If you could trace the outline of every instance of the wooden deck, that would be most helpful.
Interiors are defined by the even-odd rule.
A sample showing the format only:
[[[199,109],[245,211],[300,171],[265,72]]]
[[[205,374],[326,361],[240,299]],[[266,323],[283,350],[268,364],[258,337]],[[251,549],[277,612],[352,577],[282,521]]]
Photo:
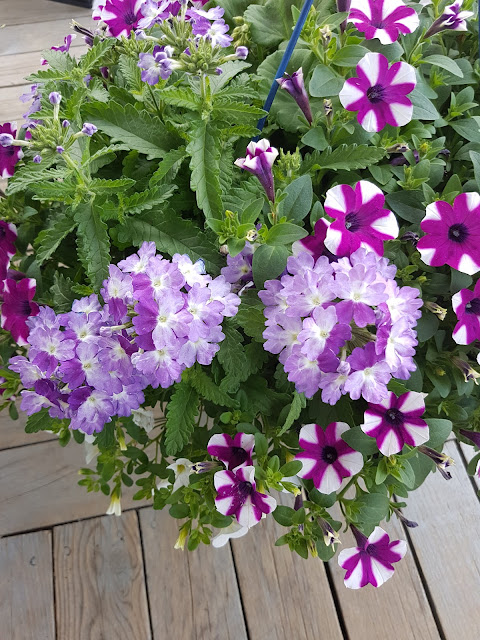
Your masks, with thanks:
[[[480,508],[475,485],[465,472],[465,463],[474,449],[447,442],[447,451],[457,462],[452,480],[448,483],[437,473],[411,497],[406,515],[421,525],[407,532],[393,519],[386,527],[389,532],[408,540],[409,552],[392,579],[379,590],[368,588],[356,593],[345,589],[341,571],[334,560],[328,567],[315,560],[305,561],[272,544],[280,528],[270,517],[252,530],[249,535],[220,550],[204,547],[193,553],[173,551],[178,524],[165,513],[158,513],[124,498],[122,517],[104,516],[109,500],[102,495],[87,494],[78,484],[77,468],[84,465],[83,448],[71,442],[64,450],[48,434],[24,435],[22,421],[14,423],[3,416],[0,420],[0,544],[0,640],[222,640],[389,640],[478,640],[480,625]],[[72,17],[87,24],[88,12],[46,0],[0,0],[0,24],[8,25],[0,33],[0,122],[19,119],[24,109],[17,97],[26,90],[22,77],[38,67],[41,50],[62,41]],[[350,545],[345,535],[343,547]],[[78,52],[83,44],[77,39]]]

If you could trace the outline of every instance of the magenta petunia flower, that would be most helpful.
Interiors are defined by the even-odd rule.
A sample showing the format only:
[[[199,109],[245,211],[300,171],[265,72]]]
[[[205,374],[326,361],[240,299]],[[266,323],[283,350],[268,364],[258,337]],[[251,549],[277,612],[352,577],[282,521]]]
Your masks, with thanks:
[[[417,242],[417,248],[425,264],[436,267],[446,264],[464,273],[472,275],[480,271],[480,194],[471,192],[458,195],[455,199],[453,206],[443,201],[439,201],[429,204],[426,209],[426,214],[421,223],[421,229],[427,234]]]
[[[252,459],[252,454],[255,440],[253,434],[237,433],[233,439],[227,434],[216,434],[211,437],[207,446],[207,450],[210,455],[217,458],[226,464],[227,468],[231,470],[241,466],[249,466],[253,464]]]
[[[105,4],[97,7],[94,11],[92,16],[94,20],[100,20],[108,26],[108,31],[110,35],[116,38],[123,36],[128,37],[132,31],[138,27],[140,21],[143,16],[141,9],[144,4],[144,0],[106,0]]]
[[[407,549],[406,541],[400,540],[390,542],[388,534],[381,528],[377,526],[368,538],[355,527],[351,526],[357,542],[357,547],[345,549],[340,552],[338,558],[338,563],[346,572],[344,581],[346,588],[357,589],[371,584],[375,587],[379,587],[393,575],[394,571],[393,564],[399,561],[405,556]]]
[[[0,143],[0,178],[8,178],[13,176],[14,172],[14,168],[17,163],[23,156],[23,152],[21,147],[10,144],[4,146]],[[6,134],[14,139],[15,139],[17,130],[15,122],[10,123],[0,124],[0,134]]]
[[[15,242],[17,238],[17,231],[15,226],[13,223],[9,223],[3,220],[0,220],[0,262],[5,265],[5,269],[7,269],[9,261],[15,254],[16,252]]]
[[[304,82],[302,66],[298,70],[291,75],[286,74],[286,76],[276,80],[280,87],[285,90],[294,98],[310,125],[313,120],[308,96]]]
[[[271,513],[276,507],[276,500],[270,496],[256,491],[255,470],[253,466],[238,467],[235,471],[223,470],[215,473],[214,483],[217,494],[215,501],[217,510],[224,515],[234,515],[240,525],[249,528],[258,523],[264,515]]]
[[[26,322],[28,317],[37,315],[39,311],[39,306],[32,300],[35,294],[36,282],[34,279],[24,278],[18,282],[7,277],[4,284],[3,301],[1,308],[0,326],[11,333],[12,337],[16,343],[23,346],[27,345],[27,340],[29,333],[29,328]]]
[[[358,31],[363,32],[367,41],[377,37],[382,44],[390,44],[396,41],[400,32],[404,35],[415,32],[419,25],[419,17],[413,8],[406,6],[402,0],[352,0],[348,21],[354,24]]]
[[[425,443],[429,438],[429,428],[427,424],[421,417],[425,413],[424,394],[415,392],[407,392],[398,397],[390,391],[388,396],[377,404],[370,404],[364,415],[364,422],[361,426],[363,432],[376,440],[378,448],[383,455],[389,456],[400,452],[405,444],[414,447]]]
[[[298,255],[300,252],[305,251],[309,253],[316,260],[323,255],[327,255],[327,257],[333,257],[331,253],[326,247],[324,243],[330,222],[324,218],[320,218],[315,224],[314,229],[314,233],[304,238],[294,242],[292,245],[292,252],[294,256]]]
[[[480,338],[480,280],[478,280],[473,291],[464,288],[452,297],[452,306],[457,316],[458,320],[453,332],[452,336],[457,344],[466,345],[470,344]]]
[[[257,177],[265,191],[269,200],[273,202],[275,197],[272,167],[275,160],[278,155],[278,150],[270,145],[268,139],[263,139],[257,142],[252,142],[247,146],[246,157],[237,159],[234,164],[239,167],[248,171]]]
[[[413,110],[412,102],[405,96],[413,91],[416,85],[415,69],[410,65],[404,62],[395,62],[390,68],[387,58],[380,53],[368,52],[359,62],[356,67],[357,77],[347,79],[339,95],[340,102],[349,111],[358,111],[357,119],[361,126],[368,132],[379,132],[388,124],[395,127],[404,125],[411,121]]]
[[[349,429],[348,424],[341,422],[335,422],[328,425],[324,431],[319,424],[308,424],[301,428],[299,439],[299,445],[303,450],[294,457],[304,465],[298,473],[299,477],[313,480],[314,486],[322,493],[329,494],[340,489],[343,479],[359,473],[363,466],[363,457],[361,453],[351,448],[340,436]]]
[[[381,256],[383,255],[383,242],[398,237],[399,229],[395,215],[390,211],[384,208],[385,198],[381,190],[373,184],[365,180],[360,180],[353,189],[350,185],[338,185],[327,191],[324,208],[326,213],[334,219],[326,231],[325,245],[328,250],[339,257],[350,255],[362,246],[371,249]]]

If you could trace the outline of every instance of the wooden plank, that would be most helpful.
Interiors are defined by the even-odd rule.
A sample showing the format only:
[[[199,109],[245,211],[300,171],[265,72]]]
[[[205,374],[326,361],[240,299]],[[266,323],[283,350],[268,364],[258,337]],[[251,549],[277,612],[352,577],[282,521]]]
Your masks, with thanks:
[[[480,627],[480,610],[477,604],[477,595],[480,589],[480,506],[454,443],[448,442],[445,447],[445,452],[457,461],[452,471],[452,479],[447,481],[437,472],[431,477],[412,495],[408,510],[408,517],[418,522],[420,526],[409,531],[441,625],[447,640],[477,640]]]
[[[25,84],[25,77],[41,68],[41,53],[36,51],[12,56],[0,56],[0,89],[4,87],[17,86]],[[87,46],[83,42],[82,37],[77,37],[72,46],[70,53],[77,58],[87,51]],[[49,67],[43,67],[44,70]]]
[[[55,628],[53,588],[52,547],[50,531],[41,531],[34,533],[12,537],[0,540],[0,623],[1,637],[10,640],[53,640],[55,636]]]
[[[8,26],[29,23],[29,24],[61,19],[65,21],[82,13],[82,9],[77,6],[45,0],[5,0],[0,0],[0,24],[5,24]],[[85,9],[83,13],[85,17],[91,17],[91,10]]]
[[[137,514],[133,511],[119,517],[103,517],[62,526],[54,528],[55,586],[57,622],[57,640],[105,640],[110,639],[151,640],[149,618]]]
[[[30,90],[30,85],[26,84],[22,85],[3,88],[0,91],[0,123],[16,121],[19,128],[23,122],[23,115],[28,109],[30,105],[30,102],[25,104],[20,101],[19,96]]]
[[[46,22],[22,24],[4,27],[1,32],[0,49],[0,56],[7,55],[14,55],[29,52],[41,51],[63,42],[63,38],[72,31],[70,27],[70,19],[64,19],[44,21]],[[78,8],[72,18],[88,28],[91,28],[94,22]]]
[[[166,512],[157,512],[150,509],[141,509],[140,516],[154,640],[169,640],[173,637],[195,640],[247,640],[245,626],[230,548],[201,547],[193,552],[174,550],[174,544],[178,534],[178,523]]]
[[[57,436],[51,433],[41,432],[30,434],[25,433],[25,426],[27,419],[27,415],[19,410],[19,417],[17,421],[11,420],[6,412],[0,413],[0,450],[26,445],[49,440],[56,440]]]
[[[249,634],[250,640],[289,640],[294,637],[304,640],[317,640],[325,638],[332,640],[342,640],[343,636],[323,563],[317,559],[310,559],[306,561],[289,551],[288,547],[274,547],[275,540],[285,532],[285,528],[279,526],[271,515],[257,525],[245,536],[232,541],[235,562]]]
[[[395,637],[411,640],[439,640],[440,636],[410,549],[403,560],[395,566],[394,576],[379,588],[368,586],[358,590],[347,589],[344,584],[345,571],[339,567],[337,555],[330,561],[330,565],[345,626],[350,637],[356,640],[383,640],[391,636],[391,630],[395,628]],[[392,539],[405,539],[405,532],[395,517],[383,526]],[[342,544],[338,550],[355,546],[354,536],[350,531],[341,535]],[[436,549],[431,549],[433,555]]]
[[[55,442],[45,442],[24,447],[0,451],[0,536],[49,526],[104,514],[109,506],[109,498],[100,493],[88,493],[84,487],[78,486],[78,469],[85,466],[84,446],[72,442],[64,449]],[[136,488],[125,489],[125,494],[122,498],[122,509],[140,506],[146,502],[131,501],[131,497]]]

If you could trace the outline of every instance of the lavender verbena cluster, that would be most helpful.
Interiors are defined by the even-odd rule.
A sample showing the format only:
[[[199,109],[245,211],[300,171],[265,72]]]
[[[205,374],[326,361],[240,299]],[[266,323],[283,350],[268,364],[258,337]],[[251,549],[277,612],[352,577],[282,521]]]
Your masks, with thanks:
[[[321,388],[323,401],[334,405],[344,393],[355,400],[362,396],[369,402],[378,402],[388,396],[387,385],[392,376],[406,380],[416,367],[412,358],[417,344],[416,333],[413,328],[421,314],[422,301],[418,289],[406,286],[400,287],[395,281],[396,267],[385,258],[361,248],[348,256],[331,263],[326,255],[315,259],[303,250],[297,256],[288,258],[287,273],[278,280],[268,280],[259,295],[265,305],[266,329],[263,334],[267,351],[278,354],[290,381],[295,383],[297,391],[311,397]]]
[[[21,407],[29,416],[47,407],[52,418],[71,419],[71,427],[89,434],[100,431],[115,415],[128,416],[144,402],[143,392],[147,386],[166,388],[179,381],[183,370],[197,362],[204,365],[211,363],[224,336],[220,327],[224,317],[235,316],[240,300],[223,276],[213,278],[206,274],[202,260],[193,264],[187,255],[175,254],[171,261],[156,253],[155,243],[151,242],[142,245],[137,253],[109,268],[109,277],[103,282],[102,303],[95,294],[73,302],[71,312],[57,315],[50,307],[42,307],[38,315],[27,320],[30,328],[28,357],[16,356],[10,360],[10,368],[20,374],[23,386]]]

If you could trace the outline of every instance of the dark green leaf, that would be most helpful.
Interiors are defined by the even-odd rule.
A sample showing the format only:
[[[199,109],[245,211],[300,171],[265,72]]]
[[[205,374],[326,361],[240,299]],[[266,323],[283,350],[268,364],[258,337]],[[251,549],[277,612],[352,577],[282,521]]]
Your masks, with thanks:
[[[294,509],[290,507],[282,505],[278,505],[273,512],[273,517],[280,525],[290,527],[293,523],[293,519],[295,515]]]
[[[41,231],[35,242],[36,254],[36,260],[40,265],[50,258],[67,235],[72,232],[75,227],[75,223],[72,217],[71,211],[67,209],[66,211],[57,214],[48,228]]]
[[[349,145],[343,144],[333,150],[329,147],[325,151],[321,152],[316,151],[306,157],[302,165],[302,173],[312,171],[329,169],[334,170],[350,170],[363,169],[378,162],[386,155],[383,149],[364,144],[360,145],[354,144]]]
[[[256,285],[259,289],[263,287],[265,281],[269,279],[275,279],[282,273],[286,266],[287,259],[290,254],[285,246],[260,245],[255,252],[253,256],[253,276]]]
[[[287,186],[285,190],[287,195],[280,203],[278,207],[278,214],[280,218],[284,216],[295,222],[299,222],[307,216],[311,209],[313,196],[313,191],[311,178],[307,175],[303,175],[296,179]]]
[[[174,385],[174,391],[168,404],[166,413],[167,417],[165,429],[165,444],[167,455],[176,455],[189,441],[195,427],[195,422],[199,412],[199,397],[197,393],[191,385],[183,381]]]
[[[110,243],[107,231],[107,225],[100,219],[101,218],[93,203],[82,203],[75,209],[74,216],[75,221],[78,226],[77,231],[78,254],[93,287],[99,291],[104,279],[108,276],[108,267],[111,261],[110,256]]]
[[[290,408],[284,423],[277,434],[277,437],[279,437],[285,433],[293,424],[300,416],[302,409],[304,409],[306,405],[306,400],[304,394],[295,392]]]
[[[337,97],[345,82],[344,78],[337,74],[330,68],[324,65],[320,64],[315,67],[309,86],[310,95],[314,97],[327,98],[333,96]]]
[[[442,419],[428,418],[425,420],[429,428],[429,432],[430,436],[428,441],[424,445],[434,449],[441,449],[451,432],[453,427],[451,420]]]
[[[203,211],[207,219],[211,217],[221,219],[224,209],[220,194],[220,183],[219,179],[220,169],[220,145],[217,137],[208,122],[204,120],[199,120],[192,124],[190,131],[191,140],[187,147],[187,152],[191,157],[190,167],[191,171],[191,187],[196,193],[198,207]]]

